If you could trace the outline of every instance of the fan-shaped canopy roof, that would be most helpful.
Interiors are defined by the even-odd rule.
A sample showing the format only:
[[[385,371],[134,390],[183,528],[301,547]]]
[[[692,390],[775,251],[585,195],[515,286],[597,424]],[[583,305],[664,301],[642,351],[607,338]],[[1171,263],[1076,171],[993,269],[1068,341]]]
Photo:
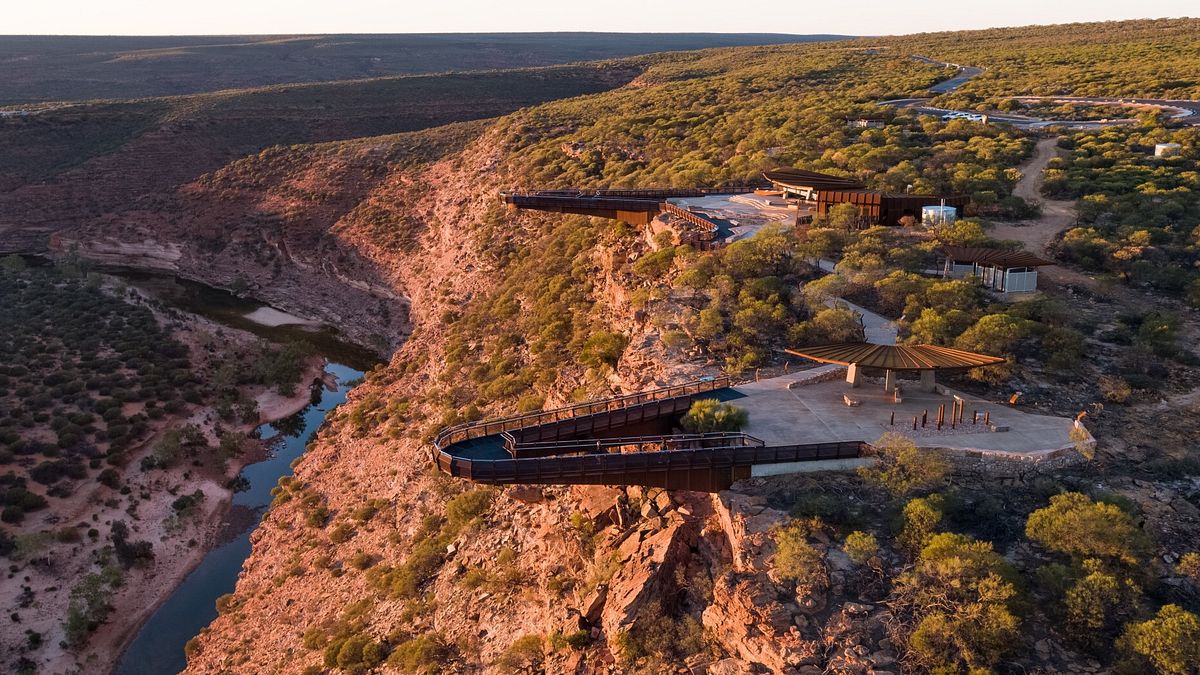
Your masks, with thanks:
[[[791,354],[819,362],[846,365],[856,364],[862,367],[901,371],[967,369],[1004,363],[1007,359],[946,347],[927,345],[886,345],[866,343],[842,343],[786,350]]]
[[[817,191],[840,190],[858,190],[867,187],[862,182],[849,178],[792,168],[781,168],[763,173],[768,182],[790,188],[801,189],[809,189]]]

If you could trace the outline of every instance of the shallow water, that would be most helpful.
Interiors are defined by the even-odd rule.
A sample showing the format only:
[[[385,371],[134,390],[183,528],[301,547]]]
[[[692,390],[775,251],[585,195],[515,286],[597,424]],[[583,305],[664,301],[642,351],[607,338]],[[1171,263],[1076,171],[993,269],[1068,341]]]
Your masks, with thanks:
[[[146,622],[119,662],[116,672],[120,675],[157,675],[180,672],[185,666],[184,644],[217,617],[215,602],[222,595],[233,591],[244,562],[251,550],[250,536],[272,499],[270,492],[280,477],[292,474],[291,463],[303,454],[307,443],[323,422],[327,413],[344,401],[350,388],[346,384],[362,376],[362,371],[338,363],[329,363],[325,369],[338,377],[337,391],[321,390],[318,402],[278,425],[289,430],[289,435],[281,434],[273,423],[260,427],[263,439],[272,440],[272,455],[265,460],[245,467],[240,474],[249,484],[233,496],[233,509],[251,509],[256,515],[248,525],[208,553],[198,567],[177,587],[169,598]]]

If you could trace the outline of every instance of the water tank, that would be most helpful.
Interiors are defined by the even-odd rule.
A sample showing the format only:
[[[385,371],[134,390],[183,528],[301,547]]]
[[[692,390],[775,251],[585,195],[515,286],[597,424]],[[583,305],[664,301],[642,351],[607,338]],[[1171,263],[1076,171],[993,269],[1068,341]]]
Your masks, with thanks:
[[[957,215],[957,208],[949,206],[932,205],[930,206],[923,206],[921,212],[922,222],[927,225],[938,225],[951,223],[955,222]]]
[[[1181,155],[1181,145],[1177,143],[1160,143],[1155,145],[1155,149],[1154,153],[1156,157],[1173,157]]]

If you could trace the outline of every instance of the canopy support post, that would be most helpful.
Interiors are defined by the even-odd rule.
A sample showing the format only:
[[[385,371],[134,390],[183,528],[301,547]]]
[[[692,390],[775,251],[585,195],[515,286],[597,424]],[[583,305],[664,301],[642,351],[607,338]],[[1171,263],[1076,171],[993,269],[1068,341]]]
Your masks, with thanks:
[[[923,392],[934,392],[937,388],[937,382],[935,372],[931,370],[920,371],[920,389]]]
[[[935,370],[930,369],[920,371],[920,383],[919,387],[922,392],[934,392],[936,388]]]

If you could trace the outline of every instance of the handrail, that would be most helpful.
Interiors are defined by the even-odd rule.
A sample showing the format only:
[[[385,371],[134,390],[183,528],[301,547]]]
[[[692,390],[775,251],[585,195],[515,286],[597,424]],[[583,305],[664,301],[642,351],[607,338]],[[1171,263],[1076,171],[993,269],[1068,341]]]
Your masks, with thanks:
[[[464,423],[446,428],[435,436],[434,446],[440,451],[455,443],[512,430],[560,421],[584,415],[620,409],[648,402],[724,389],[732,386],[732,378],[724,376],[695,381],[644,392],[582,403],[570,406],[498,419]]]
[[[727,447],[741,447],[762,446],[766,443],[760,439],[741,432],[716,432],[704,433],[602,438],[529,442],[521,442],[507,430],[502,435],[505,447],[511,454],[515,451],[535,451],[547,449],[553,449],[567,452],[635,445],[642,446],[655,446],[664,450],[697,444],[704,448],[707,442],[721,441],[730,443]]]
[[[587,454],[541,458],[480,460],[462,460],[459,472],[455,472],[449,464],[440,465],[449,473],[485,483],[532,483],[579,482],[622,484],[621,477],[652,472],[722,469],[776,463],[857,458],[869,453],[872,446],[862,441],[842,441],[838,442],[781,446],[708,448],[665,452]]]
[[[717,223],[703,214],[694,212],[671,203],[667,202],[661,205],[661,210],[681,218],[690,223],[699,227],[708,234],[715,235],[719,228]]]
[[[713,195],[750,193],[756,190],[771,187],[766,184],[743,184],[718,187],[666,188],[618,188],[502,190],[499,195],[507,201],[512,197],[556,196],[563,197],[624,197],[652,199],[699,197]]]

